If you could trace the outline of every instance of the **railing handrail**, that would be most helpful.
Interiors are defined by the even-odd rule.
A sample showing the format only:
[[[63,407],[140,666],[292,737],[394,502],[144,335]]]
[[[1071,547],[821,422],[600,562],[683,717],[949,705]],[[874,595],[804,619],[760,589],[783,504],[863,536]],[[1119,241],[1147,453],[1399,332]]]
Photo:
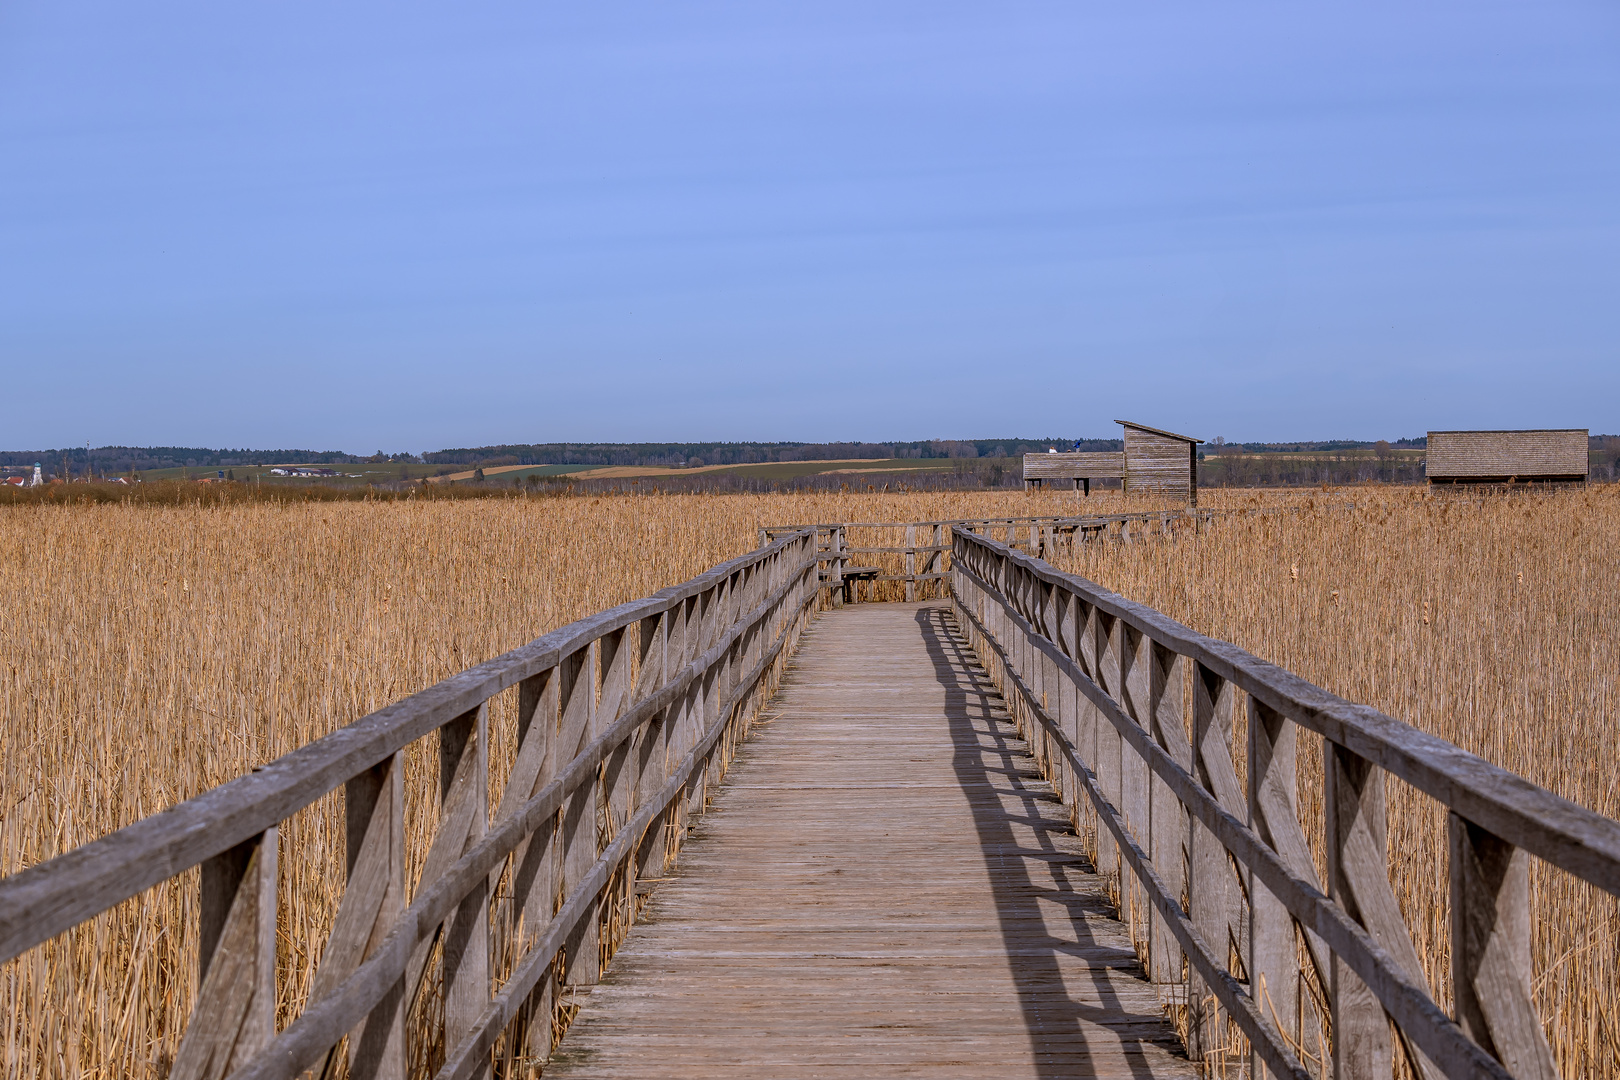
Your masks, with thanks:
[[[203,868],[202,986],[173,1069],[182,1076],[293,1077],[311,1068],[348,1033],[353,1053],[403,1055],[402,994],[413,996],[439,928],[470,920],[477,957],[453,988],[447,943],[445,1042],[455,1075],[475,1075],[477,1060],[534,994],[567,943],[568,971],[591,983],[598,974],[596,934],[610,880],[625,885],[642,861],[663,859],[676,841],[649,827],[658,816],[700,813],[706,785],[724,770],[723,740],[740,738],[819,594],[814,531],[806,528],[647,597],[589,616],[411,695],[243,776],[0,881],[0,963],[199,863]],[[350,854],[349,877],[307,1006],[279,1036],[274,1026],[276,839],[281,821],[347,784]],[[553,915],[551,886],[523,888],[530,941],[495,997],[488,982],[488,900],[510,857],[555,838],[563,907]],[[437,729],[440,734],[440,820],[411,904],[403,904],[402,750]],[[491,697],[521,684],[518,756],[493,821],[487,803],[487,708]],[[618,831],[605,850],[598,850],[598,802]],[[382,775],[396,793],[367,796],[369,778]],[[549,1011],[533,1052],[541,1059],[550,1049]],[[354,1041],[380,1023],[386,1031],[369,1051]],[[378,805],[394,825],[371,828]]]
[[[984,535],[957,529],[952,562],[953,608],[1044,767],[1065,770],[1088,795],[1098,821],[1097,860],[1105,875],[1128,866],[1153,911],[1146,962],[1155,982],[1179,982],[1182,960],[1250,1041],[1253,1054],[1276,1074],[1301,1077],[1299,1017],[1289,1038],[1266,1018],[1262,1002],[1284,980],[1304,976],[1294,937],[1297,924],[1321,995],[1333,1010],[1334,1058],[1340,1076],[1383,1075],[1389,1068],[1387,1012],[1418,1076],[1556,1077],[1556,1066],[1530,996],[1527,852],[1614,895],[1620,895],[1620,824],[1368,706],[1355,705],[1249,653]],[[1388,878],[1381,769],[1400,777],[1450,811],[1453,973],[1458,1013],[1455,1021],[1436,1004]],[[1323,736],[1329,882],[1322,888],[1298,817],[1293,723]],[[1253,877],[1243,888],[1251,925],[1245,956],[1246,989],[1227,974],[1226,939],[1237,909],[1223,877],[1227,855]],[[1241,789],[1228,746],[1235,687],[1249,695],[1248,792]],[[1188,1027],[1195,1057],[1210,1038],[1202,1012]],[[1193,735],[1184,730],[1183,694],[1191,690]]]
[[[1541,859],[1620,898],[1620,822],[1584,807],[1450,742],[1367,706],[1353,703],[1231,643],[1210,638],[1161,613],[990,538],[966,532],[964,538],[1002,554],[1044,582],[1062,586],[1163,644],[1215,671],[1274,710],[1394,774],[1441,803]]]
[[[0,879],[0,963],[233,846],[325,796],[349,779],[520,681],[552,666],[590,641],[665,611],[786,546],[792,537],[722,563],[685,582],[576,621],[392,703],[240,776],[88,843]]]

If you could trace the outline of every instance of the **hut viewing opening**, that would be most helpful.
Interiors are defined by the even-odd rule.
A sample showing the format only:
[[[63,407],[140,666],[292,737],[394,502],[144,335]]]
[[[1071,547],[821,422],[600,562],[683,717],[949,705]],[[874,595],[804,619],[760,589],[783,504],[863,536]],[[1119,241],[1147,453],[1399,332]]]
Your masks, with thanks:
[[[1466,483],[1501,483],[1517,481],[1556,482],[1585,482],[1589,473],[1588,429],[1430,431],[1427,438],[1426,475],[1431,484]]]

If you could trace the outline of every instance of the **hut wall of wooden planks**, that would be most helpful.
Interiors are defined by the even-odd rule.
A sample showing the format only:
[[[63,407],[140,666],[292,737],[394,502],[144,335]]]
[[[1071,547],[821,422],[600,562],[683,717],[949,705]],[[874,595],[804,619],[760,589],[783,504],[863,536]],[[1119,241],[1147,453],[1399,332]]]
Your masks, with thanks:
[[[1083,485],[1085,493],[1089,494],[1091,481],[1095,479],[1122,479],[1126,474],[1127,466],[1125,453],[1117,452],[1091,452],[1031,453],[1025,455],[1023,476],[1026,488],[1032,485],[1043,486],[1049,480],[1073,480],[1078,488]]]
[[[1124,430],[1126,472],[1125,483],[1127,493],[1150,493],[1183,499],[1190,505],[1196,506],[1197,446],[1202,440],[1118,419]]]
[[[1542,429],[1538,430],[1470,431],[1430,431],[1427,438],[1426,473],[1430,483],[1497,483],[1511,481],[1586,481],[1589,472],[1588,429]]]
[[[1121,478],[1127,493],[1150,493],[1181,499],[1196,507],[1197,446],[1202,440],[1119,419],[1124,431],[1123,452],[1034,453],[1025,455],[1023,476],[1026,486],[1043,485],[1050,480],[1073,480],[1089,494],[1091,480]]]

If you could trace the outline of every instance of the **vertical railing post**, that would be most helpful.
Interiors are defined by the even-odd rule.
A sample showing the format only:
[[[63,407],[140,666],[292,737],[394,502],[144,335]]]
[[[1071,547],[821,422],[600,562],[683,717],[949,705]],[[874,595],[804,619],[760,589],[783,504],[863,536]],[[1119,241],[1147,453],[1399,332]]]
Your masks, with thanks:
[[[1040,680],[1040,702],[1043,709],[1058,725],[1061,732],[1062,698],[1061,688],[1063,684],[1056,661],[1044,649],[1035,656]],[[1056,645],[1058,620],[1059,589],[1042,582],[1038,596],[1041,616],[1036,624],[1037,634]],[[1043,724],[1040,729],[1043,764],[1053,786],[1055,794],[1062,800],[1065,791],[1061,754],[1057,753],[1058,744]]]
[[[1098,714],[1096,725],[1096,754],[1093,765],[1100,793],[1114,807],[1121,810],[1121,737],[1110,720]],[[1117,703],[1124,698],[1120,681],[1124,628],[1124,621],[1099,611],[1096,618],[1097,632],[1098,670],[1102,677],[1101,689]],[[1119,895],[1119,857],[1112,834],[1103,829],[1097,829],[1097,868],[1115,894]]]
[[[905,558],[904,562],[906,579],[905,586],[905,596],[906,602],[914,602],[916,598],[916,547],[915,525],[909,523],[905,525],[904,534]]]
[[[559,741],[561,761],[571,761],[596,737],[596,678],[599,654],[599,643],[594,641],[565,659],[562,666],[564,704]],[[581,782],[569,796],[563,811],[560,836],[562,877],[559,894],[567,897],[587,874],[597,858],[597,812],[600,773]],[[592,985],[599,979],[599,934],[598,905],[593,903],[567,938],[562,980],[569,985]]]
[[[932,548],[929,559],[926,564],[928,573],[939,573],[944,571],[946,552],[942,550],[944,543],[944,533],[945,525],[937,522],[932,524],[932,534],[930,544]],[[934,591],[936,596],[943,595],[948,579],[939,578],[933,580]]]
[[[702,729],[705,673],[700,671],[689,685],[683,699],[679,717],[675,750],[669,759],[672,768],[683,762],[695,744]],[[684,663],[690,665],[705,651],[703,642],[706,614],[714,592],[712,588],[693,596],[687,602]],[[682,842],[691,820],[692,794],[695,782],[689,779],[681,796],[676,800],[679,810],[673,835],[677,845]]]
[[[667,781],[667,742],[671,710],[666,710],[652,718],[642,731],[636,747],[636,779],[635,804],[638,809],[652,800]],[[638,697],[644,697],[670,678],[672,673],[668,661],[670,621],[679,607],[678,603],[661,614],[642,620],[639,638],[641,653],[638,681]],[[635,865],[638,878],[660,876],[666,863],[668,847],[667,840],[667,812],[652,819],[640,841]]]
[[[227,1075],[263,1049],[275,1035],[276,984],[275,980],[278,828],[274,827],[202,863],[200,885],[199,986],[197,1002],[169,1075],[176,1080],[210,1080]]]
[[[1300,1033],[1299,1015],[1295,1005],[1299,973],[1296,937],[1292,916],[1279,900],[1252,873],[1249,878],[1250,922],[1248,969],[1251,993],[1261,1011],[1289,1041],[1298,1046]],[[1271,822],[1275,816],[1277,828],[1285,827],[1288,817],[1297,823],[1296,728],[1287,718],[1250,696],[1249,711],[1248,796],[1249,824],[1274,851],[1278,848]],[[1269,1075],[1259,1054],[1252,1054],[1251,1065],[1255,1078]]]
[[[1187,664],[1179,654],[1148,639],[1147,655],[1148,693],[1148,713],[1155,741],[1169,753],[1174,747],[1177,766],[1191,773],[1193,765],[1183,717],[1183,698]],[[1149,799],[1150,854],[1156,870],[1171,896],[1180,900],[1185,882],[1185,859],[1189,817],[1179,799],[1163,780],[1150,772]],[[1163,919],[1154,911],[1150,921],[1150,976],[1162,988],[1182,985],[1182,949]]]
[[[1448,814],[1452,967],[1457,1022],[1473,1040],[1503,1063],[1515,1077],[1555,1080],[1559,1073],[1533,1003],[1528,855],[1453,812]]]
[[[1193,816],[1190,820],[1189,897],[1191,918],[1200,935],[1228,969],[1231,951],[1243,941],[1239,922],[1241,899],[1231,861],[1225,847],[1203,823]],[[1195,776],[1207,792],[1218,792],[1212,769],[1235,778],[1231,757],[1235,691],[1230,683],[1199,663],[1193,669],[1193,754],[1196,765]],[[1225,1042],[1218,1008],[1207,985],[1195,972],[1189,990],[1189,1056],[1200,1061]],[[1241,807],[1227,806],[1228,811],[1241,811]]]
[[[489,1000],[491,990],[488,923],[489,892],[487,879],[482,879],[465,895],[445,923],[443,937],[444,1027],[445,1046],[454,1046],[471,1032]],[[488,831],[487,703],[439,728],[439,751],[441,820],[459,820],[464,813],[470,818],[465,846],[475,844]],[[479,1075],[487,1075],[487,1064]]]
[[[1099,624],[1099,614],[1095,605],[1077,598],[1076,629],[1077,642],[1076,659],[1082,670],[1095,685],[1102,686],[1099,667],[1101,661],[1103,632]],[[1103,722],[1098,709],[1089,696],[1079,695],[1077,699],[1076,744],[1081,758],[1095,774],[1098,768],[1098,747],[1099,725]],[[1089,852],[1099,867],[1101,835],[1105,830],[1099,828],[1091,801],[1076,799],[1077,807],[1084,807],[1078,812],[1086,825],[1082,835],[1089,837]]]
[[[502,821],[553,779],[558,768],[556,749],[560,712],[561,670],[553,667],[519,683],[518,721],[518,752],[495,818]],[[514,955],[523,953],[542,935],[553,919],[558,863],[558,814],[514,848],[510,864],[514,940],[507,946]],[[519,1052],[535,1063],[544,1063],[551,1049],[555,978],[549,970],[534,988],[524,1008]]]
[[[403,814],[403,758],[399,753],[345,783],[347,891],[357,889],[377,896],[375,912],[363,947],[353,960],[363,961],[404,911],[405,857]],[[349,1075],[357,1080],[403,1080],[406,1070],[404,1027],[405,985],[403,974],[359,1028],[351,1032],[348,1042]]]
[[[1054,588],[1056,643],[1061,653],[1077,662],[1078,626],[1077,614],[1080,605],[1076,597],[1065,588]],[[1064,673],[1058,679],[1056,710],[1054,716],[1060,732],[1075,747],[1079,747],[1078,728],[1079,691],[1074,682]],[[1057,770],[1062,779],[1061,796],[1069,811],[1071,825],[1078,831],[1079,783],[1067,754],[1061,754]]]
[[[832,527],[830,539],[830,563],[829,586],[832,607],[841,607],[846,602],[844,578],[846,537],[843,526],[836,525]]]
[[[1121,637],[1119,684],[1125,692],[1114,697],[1129,718],[1146,733],[1151,724],[1150,663],[1151,639],[1122,620],[1116,620]],[[1124,815],[1127,827],[1142,847],[1151,850],[1150,773],[1145,761],[1122,739],[1120,757],[1120,801],[1117,805]],[[1121,914],[1129,929],[1134,944],[1138,939],[1138,919],[1148,913],[1145,898],[1132,875],[1128,881],[1121,872]]]
[[[605,730],[633,705],[633,659],[635,652],[627,626],[606,634],[600,639],[601,689],[595,728],[597,732]],[[599,847],[604,847],[615,838],[630,816],[635,779],[630,767],[634,739],[626,738],[608,753],[600,768],[602,787],[600,807],[601,823],[598,839]],[[623,871],[604,893],[605,900],[601,914],[608,950],[612,949],[628,924],[628,911],[634,891],[634,861],[629,859],[623,866]]]
[[[1357,922],[1364,922],[1352,878],[1358,871],[1388,874],[1383,862],[1388,839],[1382,774],[1370,762],[1324,738],[1324,795],[1328,893]],[[1333,1035],[1333,1076],[1342,1080],[1390,1076],[1392,1066],[1392,1049],[1388,1022],[1379,1000],[1336,953],[1332,958],[1329,994]],[[1370,835],[1379,866],[1357,866],[1350,847],[1359,828]]]

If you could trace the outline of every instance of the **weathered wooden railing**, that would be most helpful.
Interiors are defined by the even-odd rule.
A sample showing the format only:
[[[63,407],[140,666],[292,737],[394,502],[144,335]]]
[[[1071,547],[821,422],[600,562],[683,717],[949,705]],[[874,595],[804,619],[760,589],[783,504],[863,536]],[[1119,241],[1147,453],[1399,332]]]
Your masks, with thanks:
[[[766,695],[819,594],[815,533],[807,528],[664,591],[581,620],[406,698],[231,782],[0,882],[0,963],[200,863],[200,990],[169,1077],[293,1078],[311,1069],[334,1072],[336,1048],[346,1036],[349,1076],[399,1078],[406,1069],[406,1014],[436,954],[443,995],[443,1079],[487,1076],[499,1043],[505,1060],[536,1064],[550,1052],[555,992],[599,981],[603,933],[620,931],[633,916],[636,877],[656,877]],[[341,786],[347,825],[347,884],[305,1008],[283,1031],[276,1032],[278,824]],[[406,900],[403,755],[411,743],[438,733],[439,823],[414,889]],[[488,813],[488,702],[516,684],[519,738],[514,765],[493,816]],[[511,918],[492,926],[490,901],[499,888]],[[497,985],[491,955],[510,958],[510,974]]]
[[[817,531],[820,560],[828,566],[822,580],[831,590],[831,602],[837,607],[847,593],[851,601],[859,599],[858,582],[847,581],[856,556],[877,556],[891,565],[857,567],[860,581],[867,583],[867,600],[877,600],[880,582],[902,583],[905,602],[944,596],[948,590],[948,557],[952,549],[952,529],[960,528],[1003,537],[1008,544],[1041,556],[1061,546],[1109,538],[1125,542],[1147,530],[1168,531],[1176,525],[1195,526],[1219,511],[1185,509],[1079,516],[1023,516],[914,522],[851,522],[819,525],[765,526],[758,530],[762,547],[774,537],[813,527]],[[852,529],[878,535],[899,533],[900,543],[855,545],[850,542]]]
[[[1295,996],[1307,979],[1325,999],[1335,1076],[1388,1079],[1394,1062],[1388,1015],[1414,1071],[1421,1076],[1556,1078],[1557,1070],[1532,1001],[1527,856],[1535,856],[1612,894],[1620,895],[1620,823],[1580,807],[1432,735],[1337,697],[1277,667],[990,538],[957,528],[951,570],[954,614],[1043,764],[1077,811],[1082,790],[1094,819],[1095,862],[1118,883],[1123,917],[1147,909],[1146,967],[1168,1003],[1188,1009],[1189,1051],[1196,1059],[1223,1045],[1224,1015],[1248,1038],[1255,1072],[1305,1079],[1299,1053],[1308,1033]],[[1389,772],[1444,805],[1449,815],[1453,1021],[1433,999],[1387,875],[1383,773]],[[1328,882],[1321,885],[1299,818],[1295,766],[1297,734],[1301,727],[1323,738]],[[1247,701],[1246,784],[1240,783],[1230,744],[1239,691]]]

